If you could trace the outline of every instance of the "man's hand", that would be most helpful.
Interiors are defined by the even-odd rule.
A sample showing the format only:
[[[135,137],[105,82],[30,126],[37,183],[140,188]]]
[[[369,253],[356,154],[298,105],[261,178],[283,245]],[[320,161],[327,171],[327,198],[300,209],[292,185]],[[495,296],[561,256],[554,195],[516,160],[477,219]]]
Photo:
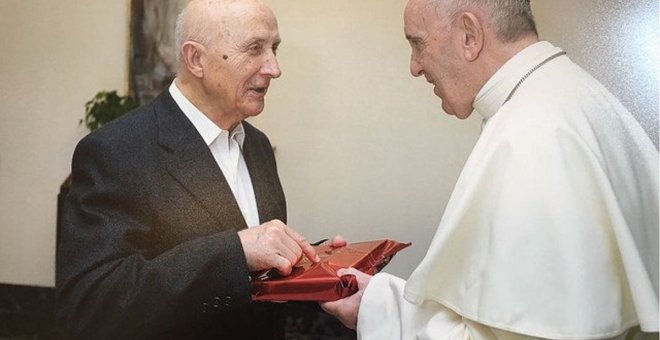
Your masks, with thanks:
[[[318,303],[322,309],[328,313],[334,316],[348,328],[355,330],[357,323],[357,319],[359,308],[364,291],[371,280],[372,276],[359,271],[353,268],[339,269],[336,274],[339,276],[350,274],[356,276],[358,283],[358,291],[354,294],[348,297],[335,301]]]
[[[313,262],[319,262],[320,260],[313,247],[298,233],[278,220],[272,220],[259,226],[253,227],[239,231],[238,235],[241,241],[250,272],[274,268],[282,275],[288,275],[292,272],[292,267],[300,260],[303,254]]]

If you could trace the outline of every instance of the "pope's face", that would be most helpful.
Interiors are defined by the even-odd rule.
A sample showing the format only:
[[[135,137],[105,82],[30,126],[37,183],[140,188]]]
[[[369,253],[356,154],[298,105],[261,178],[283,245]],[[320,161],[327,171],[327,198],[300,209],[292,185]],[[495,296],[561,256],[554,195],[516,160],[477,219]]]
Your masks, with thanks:
[[[404,16],[404,30],[411,47],[410,73],[415,77],[424,76],[428,82],[434,85],[433,93],[442,99],[442,107],[444,111],[461,119],[467,118],[472,112],[473,95],[467,89],[465,85],[466,76],[464,72],[466,66],[461,57],[459,46],[460,42],[456,38],[458,33],[452,23],[446,22],[446,14],[437,12],[440,10],[426,0],[411,0],[407,5]]]
[[[234,116],[239,120],[260,114],[264,108],[264,101],[271,79],[277,78],[282,74],[276,58],[276,51],[280,41],[276,19],[270,9],[260,4],[251,2],[243,3],[238,2],[229,8],[231,15],[227,15],[223,21],[223,28],[220,32],[220,38],[210,44],[207,49],[204,60],[204,77],[205,87],[211,94],[212,99],[216,101],[216,105],[225,115]]]

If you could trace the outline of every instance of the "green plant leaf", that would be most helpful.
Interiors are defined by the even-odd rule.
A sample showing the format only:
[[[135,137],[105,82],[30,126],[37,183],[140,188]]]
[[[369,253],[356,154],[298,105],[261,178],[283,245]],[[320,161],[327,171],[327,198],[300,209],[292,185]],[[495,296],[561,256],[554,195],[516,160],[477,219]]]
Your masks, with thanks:
[[[101,91],[95,95],[92,99],[85,103],[85,115],[79,124],[84,124],[90,131],[94,131],[109,122],[139,106],[138,101],[129,96],[122,96],[118,95],[116,90],[114,91]]]

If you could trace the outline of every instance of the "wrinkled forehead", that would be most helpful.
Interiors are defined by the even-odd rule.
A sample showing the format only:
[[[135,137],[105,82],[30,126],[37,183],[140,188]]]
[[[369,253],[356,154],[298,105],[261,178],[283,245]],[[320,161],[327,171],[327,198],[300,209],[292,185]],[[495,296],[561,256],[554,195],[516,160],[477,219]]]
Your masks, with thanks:
[[[271,9],[260,1],[256,0],[194,0],[188,5],[191,5],[190,16],[188,23],[189,27],[197,26],[202,34],[207,35],[211,43],[215,42],[236,43],[242,40],[257,37],[262,40],[268,40],[279,41],[279,35],[277,21]]]
[[[429,1],[425,0],[410,0],[407,4],[404,13],[404,23],[406,27],[411,26],[417,27],[423,24],[425,20],[426,13],[425,12],[429,10]]]
[[[442,24],[444,16],[441,14],[442,8],[436,1],[424,0],[410,0],[407,4],[404,13],[404,27],[406,35],[412,34],[416,31],[433,31],[437,26]]]
[[[267,40],[280,41],[277,21],[271,9],[261,2],[253,1],[237,1],[227,7],[222,23],[223,36],[232,40],[240,40],[256,38]]]

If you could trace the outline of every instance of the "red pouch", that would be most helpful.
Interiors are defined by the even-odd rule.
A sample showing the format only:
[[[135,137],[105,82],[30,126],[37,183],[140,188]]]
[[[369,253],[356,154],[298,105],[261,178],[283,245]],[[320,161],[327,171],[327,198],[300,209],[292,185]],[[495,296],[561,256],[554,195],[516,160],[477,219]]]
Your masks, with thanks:
[[[336,271],[341,268],[353,267],[361,271],[372,275],[381,270],[397,252],[411,245],[411,243],[401,243],[390,240],[378,240],[348,244],[344,247],[334,248],[326,245],[314,246],[322,262],[313,263],[305,257],[294,267],[291,274],[284,277],[279,275],[273,270],[251,274],[252,282],[251,286],[252,300],[257,301],[334,301],[352,295],[358,290],[357,281],[354,275],[347,275],[337,276]]]

